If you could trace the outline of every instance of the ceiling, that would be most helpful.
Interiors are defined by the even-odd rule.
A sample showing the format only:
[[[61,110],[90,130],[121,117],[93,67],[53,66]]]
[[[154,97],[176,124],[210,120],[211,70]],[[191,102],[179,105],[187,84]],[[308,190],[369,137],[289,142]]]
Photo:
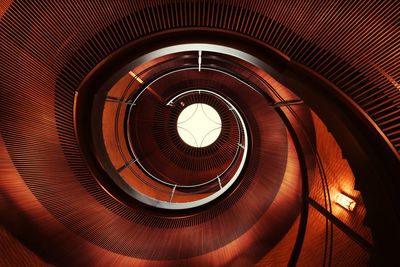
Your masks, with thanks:
[[[31,264],[38,266],[52,265],[139,266],[246,266],[251,265],[350,266],[378,265],[397,257],[395,249],[389,242],[398,242],[400,214],[399,202],[400,104],[400,3],[396,1],[202,1],[62,1],[40,2],[7,0],[0,3],[0,186],[1,211],[0,248],[0,265]],[[180,93],[199,87],[224,97],[243,117],[245,128],[223,126],[220,139],[216,143],[201,150],[185,146],[178,137],[174,123],[183,108],[174,109],[163,104]],[[170,210],[151,205],[130,193],[132,188],[164,202],[197,200],[228,184],[231,172],[203,191],[188,191],[175,186],[190,176],[198,183],[211,179],[224,170],[235,155],[246,159],[231,165],[239,171],[237,182],[212,201],[193,209]],[[223,125],[234,125],[236,115],[213,95],[190,96],[181,100],[186,104],[198,101],[212,105],[221,115]],[[353,213],[341,208],[334,199],[339,192],[349,195],[358,203]],[[248,134],[247,157],[237,145],[243,132]],[[137,180],[138,176],[153,173],[167,182],[154,191],[157,180],[147,177]]]

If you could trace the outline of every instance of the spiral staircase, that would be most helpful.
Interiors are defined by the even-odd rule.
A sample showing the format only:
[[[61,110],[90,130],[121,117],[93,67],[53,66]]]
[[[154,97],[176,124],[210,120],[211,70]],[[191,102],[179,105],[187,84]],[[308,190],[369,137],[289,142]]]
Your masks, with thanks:
[[[246,1],[221,0],[46,1],[4,0],[0,3],[0,185],[0,266],[275,266],[395,266],[399,264],[398,249],[400,237],[400,163],[400,3],[396,1]],[[188,124],[198,113],[204,118]]]

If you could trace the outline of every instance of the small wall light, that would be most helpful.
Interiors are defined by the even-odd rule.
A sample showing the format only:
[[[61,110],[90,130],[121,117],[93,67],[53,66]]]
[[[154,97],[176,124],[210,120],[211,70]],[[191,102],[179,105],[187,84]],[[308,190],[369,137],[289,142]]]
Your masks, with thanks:
[[[335,200],[336,202],[337,203],[344,208],[349,211],[353,211],[356,205],[356,202],[354,200],[347,196],[341,193],[338,193]]]

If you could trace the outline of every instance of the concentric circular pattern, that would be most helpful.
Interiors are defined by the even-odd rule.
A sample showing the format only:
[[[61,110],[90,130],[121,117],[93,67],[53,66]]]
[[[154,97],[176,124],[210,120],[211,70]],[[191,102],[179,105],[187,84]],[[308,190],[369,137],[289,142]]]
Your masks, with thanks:
[[[55,112],[61,112],[67,106],[75,107],[75,118],[73,111],[65,121],[71,123],[71,132],[68,126],[58,134],[63,145],[58,147],[57,138],[46,142],[45,136],[40,135],[45,117],[39,115],[31,121],[32,128],[29,133],[15,127],[14,134],[29,142],[36,138],[41,139],[41,146],[52,150],[52,157],[42,161],[44,150],[40,149],[29,154],[30,163],[34,166],[45,167],[46,171],[45,177],[58,177],[56,182],[52,179],[38,179],[38,173],[31,169],[22,172],[26,182],[42,205],[67,228],[84,239],[109,251],[127,256],[149,260],[174,260],[191,258],[213,252],[226,247],[251,229],[259,220],[274,217],[267,213],[280,189],[287,169],[289,142],[285,126],[280,117],[264,96],[231,75],[205,69],[200,72],[192,71],[190,75],[171,78],[170,82],[152,84],[153,92],[167,91],[171,88],[177,88],[177,84],[187,84],[182,90],[202,88],[222,94],[234,104],[246,120],[251,136],[251,153],[239,182],[235,188],[216,201],[202,208],[182,213],[169,213],[152,209],[134,201],[124,202],[123,196],[114,193],[107,185],[97,183],[104,179],[108,179],[105,167],[86,152],[92,152],[100,144],[93,137],[92,123],[83,119],[90,111],[96,110],[95,100],[99,95],[86,90],[96,88],[84,81],[75,96],[55,103]],[[283,192],[283,196],[289,192],[290,197],[284,201],[285,205],[279,205],[279,217],[283,220],[272,220],[259,226],[256,236],[249,238],[240,252],[244,253],[260,240],[268,240],[269,246],[263,248],[251,257],[257,258],[279,241],[298,214],[300,205],[299,196],[300,186],[298,182],[290,182],[291,186]],[[141,85],[136,76],[130,74],[121,78],[119,88],[132,88],[134,92]],[[116,109],[133,105],[124,97],[111,98],[107,99],[103,106]],[[94,80],[102,84],[109,84],[108,77],[104,77],[101,73],[93,72]],[[295,174],[291,179],[299,180],[296,158],[291,157],[290,161]],[[23,153],[27,153],[28,146],[13,147]],[[185,244],[178,251],[173,244]],[[203,150],[219,145],[218,141]],[[7,125],[12,128],[14,124],[6,120]],[[218,105],[205,100],[219,110]],[[109,124],[103,123],[102,127],[111,128]],[[78,146],[75,129],[80,140]],[[121,173],[131,169],[126,167]],[[224,110],[221,117],[224,122]],[[50,123],[55,130],[57,126]],[[171,62],[172,67],[177,67]]]
[[[106,170],[112,178],[123,190],[134,198],[151,206],[168,209],[187,209],[204,205],[218,198],[233,186],[237,186],[237,182],[243,170],[249,149],[248,130],[242,117],[238,110],[226,99],[213,91],[218,89],[207,90],[198,88],[194,90],[185,86],[165,87],[165,84],[177,85],[181,78],[189,76],[196,72],[191,68],[166,72],[161,68],[163,75],[148,78],[152,82],[138,89],[131,89],[118,96],[116,92],[124,82],[130,87],[131,82],[124,78],[109,90],[105,101],[113,100],[114,106],[129,105],[129,108],[117,109],[115,115],[99,100],[95,102],[105,106],[102,121],[103,137],[105,149],[95,148],[100,155],[107,151],[108,157],[103,157],[103,162],[117,162],[114,158],[119,156],[124,159],[122,167],[114,164],[113,168]],[[206,147],[196,147],[186,144],[180,137],[177,128],[178,119],[185,107],[198,103],[202,103],[214,109],[217,114],[221,114],[219,126],[221,132],[216,141]],[[127,140],[116,138],[121,127],[117,122],[122,117],[126,118],[125,125]],[[110,125],[115,125],[115,135],[110,134]],[[141,79],[136,75],[132,75],[135,71],[130,71],[129,75],[137,80]],[[205,71],[201,76],[209,77],[210,71]],[[128,151],[129,155],[125,156],[123,151]],[[120,101],[127,95],[123,103]],[[234,78],[227,76],[230,80]]]
[[[64,101],[55,101],[55,110],[57,118],[63,120],[63,126],[56,135],[51,138],[41,133],[45,126],[57,131],[57,125],[45,116],[47,109],[34,102],[36,116],[26,123],[32,127],[29,132],[25,131],[7,117],[2,118],[13,135],[30,144],[40,143],[40,149],[30,151],[31,146],[18,146],[10,147],[14,155],[27,155],[32,168],[20,169],[25,182],[42,205],[69,230],[84,239],[111,252],[147,260],[175,260],[191,258],[209,253],[220,255],[230,243],[244,235],[262,218],[268,222],[259,226],[256,236],[247,239],[239,253],[247,253],[252,246],[263,240],[267,240],[269,245],[248,256],[258,258],[271,248],[286,232],[298,214],[300,205],[299,196],[300,187],[299,182],[298,163],[296,157],[291,156],[290,160],[294,175],[282,185],[288,162],[289,140],[284,123],[262,94],[244,85],[239,79],[228,78],[226,74],[205,69],[200,72],[194,70],[190,76],[181,76],[152,88],[156,93],[183,85],[185,89],[202,88],[217,91],[227,97],[229,101],[236,104],[250,129],[252,151],[238,185],[218,200],[202,208],[182,213],[170,213],[152,209],[133,200],[125,201],[124,192],[114,190],[106,184],[102,184],[102,179],[110,180],[102,166],[96,159],[102,155],[96,154],[94,160],[88,153],[100,143],[93,139],[91,122],[81,120],[92,111],[94,101],[98,96],[85,91],[96,87],[83,82],[77,93],[65,98]],[[118,84],[122,97],[108,98],[103,107],[112,110],[124,109],[131,104],[125,93],[125,88],[130,88],[134,91],[142,85],[137,76],[129,74],[121,78]],[[271,207],[281,187],[286,188],[280,195],[285,199],[279,207],[279,221],[267,212]],[[94,79],[101,84],[109,84],[108,77],[93,71]],[[69,113],[67,117],[60,115],[67,107],[75,108],[75,112]],[[146,83],[147,77],[145,71],[137,71],[132,72],[144,74],[141,79]],[[126,118],[120,118],[115,124],[122,125]],[[186,244],[177,251],[175,244]],[[103,123],[104,128],[115,129],[108,124]],[[154,67],[148,62],[148,68],[155,72]],[[62,87],[58,87],[58,94],[63,94]],[[75,130],[80,138],[78,145]],[[176,67],[175,62],[170,62],[171,67]],[[51,158],[45,156],[51,151]],[[3,138],[8,141],[6,133]],[[45,93],[46,98],[52,97]],[[126,167],[124,173],[130,170]],[[37,90],[38,94],[44,92]]]
[[[221,96],[211,91],[202,89],[190,90],[183,88],[174,91],[158,89],[158,84],[165,84],[165,77],[171,79],[170,75],[163,75],[161,79],[156,78],[157,82],[148,85],[141,90],[133,90],[132,95],[124,105],[130,105],[129,109],[122,110],[122,114],[116,112],[114,118],[104,108],[102,121],[105,150],[109,153],[110,162],[116,162],[111,158],[119,154],[124,157],[121,149],[116,149],[112,144],[116,143],[119,148],[124,144],[130,144],[125,150],[131,152],[132,159],[125,162],[121,168],[113,167],[118,173],[110,169],[107,170],[116,182],[123,190],[136,199],[152,206],[175,209],[191,208],[206,204],[220,196],[232,186],[242,172],[247,156],[249,140],[245,123],[235,107]],[[212,144],[206,147],[194,147],[187,144],[180,138],[177,128],[178,117],[187,104],[200,103],[208,103],[209,107],[213,106],[223,118],[222,137]],[[115,125],[115,133],[119,130],[118,117],[126,117],[127,141],[110,140],[107,131],[111,127],[103,125]],[[192,70],[177,73],[188,75]],[[116,100],[114,104],[121,105],[121,100]],[[185,205],[174,205],[179,202]],[[113,86],[109,92],[115,91]],[[103,154],[100,147],[98,153]],[[176,159],[180,163],[175,165]],[[171,74],[176,75],[177,71]]]
[[[207,78],[200,88],[197,83],[205,77],[181,77],[179,84],[187,88],[217,89],[237,104],[251,129],[252,152],[238,186],[218,201],[202,209],[185,213],[168,213],[141,205],[105,181],[112,181],[96,157],[90,153],[98,144],[86,137],[87,146],[78,142],[76,132],[81,137],[85,131],[91,132],[89,120],[80,120],[88,111],[83,104],[92,107],[93,92],[85,94],[85,86],[93,75],[99,81],[94,90],[104,85],[119,66],[119,62],[109,65],[115,51],[133,43],[135,48],[127,58],[164,45],[203,40],[233,46],[248,52],[261,43],[286,55],[283,65],[272,66],[273,71],[284,72],[287,62],[298,62],[337,86],[366,112],[391,142],[396,151],[400,151],[398,69],[398,32],[399,3],[395,1],[253,1],[101,1],[49,1],[5,0],[0,6],[0,86],[3,94],[0,98],[0,127],[8,168],[2,171],[1,199],[5,211],[1,221],[11,225],[18,221],[17,233],[26,233],[21,239],[26,246],[54,265],[81,266],[101,265],[158,266],[206,266],[229,265],[249,266],[259,260],[284,236],[299,212],[300,172],[293,145],[280,118],[259,94],[231,81],[227,84]],[[126,89],[136,89],[142,85],[136,76],[128,75],[120,79],[121,96],[105,104],[104,109],[111,112],[128,108]],[[385,219],[374,228],[374,241],[379,245],[380,228],[385,228],[386,215],[380,208],[369,204],[369,224],[374,213]],[[146,83],[158,70],[153,61],[132,70]],[[124,158],[113,157],[112,165],[127,171],[125,163],[133,159],[128,151],[114,142],[113,147],[121,149]],[[375,203],[374,198],[383,195],[379,190],[369,191],[363,179],[357,179],[364,196],[372,195],[370,203]],[[186,55],[190,60],[179,61],[197,68],[197,51],[192,55]],[[203,57],[203,65],[224,66],[216,59]],[[301,121],[309,120],[307,107],[299,106]],[[123,142],[128,139],[123,132],[110,132]],[[240,62],[234,66],[227,58],[231,71],[240,72]],[[186,66],[175,62],[175,56],[171,58],[170,67]],[[126,118],[118,118],[115,123],[123,128]],[[311,242],[304,250],[313,251],[315,244]],[[382,198],[382,202],[391,205],[390,198]],[[390,236],[395,227],[386,227]],[[342,246],[334,253],[341,256]],[[97,73],[106,65],[107,72]],[[250,80],[254,75],[242,75]],[[259,85],[261,92],[267,88]],[[306,88],[313,93],[315,88]],[[260,69],[257,74],[264,77]]]
[[[121,95],[113,95],[117,99],[124,99],[124,104],[119,100],[106,101],[105,106],[131,106],[133,110],[142,107],[149,117],[147,136],[142,138],[149,138],[154,130],[151,122],[158,117],[152,109],[168,102],[169,98],[190,89],[202,88],[222,94],[238,107],[250,130],[251,138],[250,154],[238,185],[217,200],[199,209],[186,211],[177,215],[165,213],[161,210],[152,210],[147,207],[130,202],[128,210],[101,198],[96,199],[102,204],[125,219],[123,223],[116,217],[111,225],[105,225],[92,230],[108,232],[118,227],[118,236],[135,236],[134,240],[116,238],[107,243],[99,240],[97,234],[84,232],[80,234],[99,245],[113,250],[123,254],[146,259],[173,259],[194,257],[222,247],[240,236],[253,226],[272,204],[281,187],[287,163],[288,151],[288,138],[284,124],[277,113],[262,94],[247,86],[241,80],[222,72],[205,69],[200,72],[194,69],[184,75],[166,76],[167,80],[152,83],[150,90],[146,90],[141,94],[149,94],[149,99],[161,105],[151,105],[133,102],[136,96],[127,97],[123,88],[130,88],[131,92],[141,93],[137,89],[143,87],[140,81],[153,80],[147,76],[145,70],[139,71],[134,69],[127,75],[122,77],[116,85]],[[272,229],[289,227],[299,211],[300,200],[295,196],[289,201],[291,204],[282,210],[282,216],[291,218],[285,226],[280,221],[272,221],[264,226],[264,233],[270,236],[269,242],[275,243],[283,232],[271,234]],[[77,109],[87,108],[87,100],[94,97],[86,93],[87,99],[83,98],[85,90],[94,87],[84,84],[78,96]],[[201,102],[209,103],[220,113],[223,121],[225,112],[205,96],[191,95],[193,103],[199,102],[198,97],[205,97]],[[176,132],[176,120],[181,110],[177,110],[175,117],[167,126],[174,130],[176,139],[189,149],[195,149],[183,143]],[[171,239],[182,244],[194,244],[177,251],[167,245]],[[126,173],[139,169],[134,163],[119,173],[128,181]],[[146,68],[153,70],[162,64],[153,65],[147,61]],[[218,144],[218,139],[214,144],[200,149],[207,150]],[[66,222],[73,228],[77,219]],[[300,191],[298,182],[293,191]],[[83,139],[81,145],[92,141]],[[181,92],[176,92],[176,88],[182,88]],[[141,73],[139,77],[131,73]],[[183,88],[176,85],[187,84]],[[79,136],[83,138],[82,132],[78,132]],[[147,232],[145,236],[137,233]],[[174,63],[168,62],[175,69]],[[129,121],[135,117],[128,116]],[[154,152],[161,153],[160,148]],[[97,190],[91,193],[100,194]],[[188,98],[184,103],[190,103]],[[90,192],[95,188],[88,188]],[[165,73],[164,68],[160,72]],[[138,139],[141,143],[144,139]]]
[[[234,115],[227,105],[217,98],[205,93],[193,93],[182,98],[173,106],[166,105],[165,103],[152,103],[153,97],[145,100],[143,94],[133,110],[133,115],[130,124],[132,127],[131,133],[135,135],[132,142],[138,157],[141,161],[141,163],[158,176],[171,182],[184,185],[197,184],[206,182],[224,172],[234,161],[238,152],[239,144],[240,129]],[[187,106],[197,103],[205,103],[211,106],[221,115],[222,125],[221,133],[216,141],[212,144],[206,147],[198,148],[193,147],[185,143],[179,136],[176,125],[178,117],[181,112],[185,107],[178,103],[183,102]],[[145,152],[148,151],[160,151],[160,153],[154,152],[151,155]],[[145,126],[146,121],[151,121],[151,125]]]

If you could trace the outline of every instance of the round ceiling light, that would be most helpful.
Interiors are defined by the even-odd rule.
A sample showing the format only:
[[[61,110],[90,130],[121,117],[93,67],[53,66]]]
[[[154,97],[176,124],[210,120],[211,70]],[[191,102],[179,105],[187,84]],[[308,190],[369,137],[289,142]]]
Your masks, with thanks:
[[[209,105],[202,103],[196,103],[190,105],[183,109],[178,118],[177,123],[177,130],[180,137],[185,143],[193,147],[202,148],[210,145],[216,141],[220,135],[222,126],[221,123],[221,117],[215,109]]]

